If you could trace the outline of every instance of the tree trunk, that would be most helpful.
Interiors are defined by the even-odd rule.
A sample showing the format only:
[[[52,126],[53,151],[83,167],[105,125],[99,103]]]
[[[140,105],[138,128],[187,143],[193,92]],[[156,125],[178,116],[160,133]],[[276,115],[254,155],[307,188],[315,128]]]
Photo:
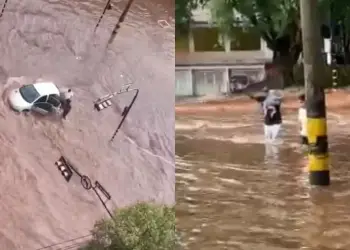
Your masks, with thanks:
[[[299,22],[295,21],[290,23],[286,28],[283,35],[271,40],[267,43],[268,47],[273,51],[273,63],[277,68],[282,79],[280,85],[282,88],[290,86],[295,83],[293,70],[297,62],[302,51],[301,31]]]
[[[278,48],[278,46],[275,51],[274,49],[273,56],[273,62],[276,66],[279,72],[282,77],[282,83],[280,83],[282,88],[288,87],[294,84],[295,84],[294,75],[294,67],[296,64],[298,60],[302,50],[301,45],[296,44],[293,46],[282,46]]]
[[[277,69],[278,73],[282,76],[282,82],[279,84],[282,88],[290,86],[295,82],[293,72],[294,66],[298,60],[294,60],[294,59],[293,55],[288,52],[286,54],[279,51],[274,51],[273,63]]]

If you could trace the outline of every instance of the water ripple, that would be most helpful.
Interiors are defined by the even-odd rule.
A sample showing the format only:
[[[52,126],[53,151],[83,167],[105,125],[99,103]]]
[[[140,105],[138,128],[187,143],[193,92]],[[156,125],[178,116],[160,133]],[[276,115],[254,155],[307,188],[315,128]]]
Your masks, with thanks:
[[[347,148],[350,142],[348,133],[342,124],[346,124],[344,116],[332,114],[330,121],[330,148],[332,155],[332,185],[326,189],[310,187],[307,174],[305,152],[299,147],[297,134],[298,128],[294,115],[287,116],[282,144],[276,146],[271,155],[267,155],[265,144],[257,139],[262,130],[255,117],[250,116],[243,125],[240,119],[235,125],[235,118],[226,118],[178,117],[176,149],[177,207],[178,229],[182,232],[184,240],[184,249],[212,250],[217,249],[253,250],[257,249],[280,250],[294,249],[321,250],[340,249],[345,250],[350,248],[349,230],[350,220],[348,209],[350,205],[348,180],[350,164],[348,160]],[[243,140],[232,140],[232,134],[237,137]]]

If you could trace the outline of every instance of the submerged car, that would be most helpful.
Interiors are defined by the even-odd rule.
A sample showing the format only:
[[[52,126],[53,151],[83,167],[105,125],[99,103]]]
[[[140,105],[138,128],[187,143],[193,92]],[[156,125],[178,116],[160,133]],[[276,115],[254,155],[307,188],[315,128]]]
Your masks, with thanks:
[[[56,85],[52,82],[39,82],[37,83],[25,85],[17,89],[12,90],[9,94],[8,100],[10,105],[13,110],[20,112],[25,112],[34,111],[39,113],[45,115],[49,113],[57,112],[61,109],[60,92]]]

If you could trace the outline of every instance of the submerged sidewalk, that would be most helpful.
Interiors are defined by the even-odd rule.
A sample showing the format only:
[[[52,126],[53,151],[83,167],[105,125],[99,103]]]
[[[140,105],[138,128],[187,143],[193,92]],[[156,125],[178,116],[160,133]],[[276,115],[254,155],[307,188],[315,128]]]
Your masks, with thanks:
[[[187,114],[203,112],[207,113],[218,112],[224,112],[247,111],[256,109],[256,102],[252,100],[247,96],[243,94],[238,94],[233,96],[217,96],[195,97],[185,98],[181,100],[176,100],[175,110],[176,114]],[[350,89],[339,89],[334,92],[330,90],[326,90],[326,102],[327,108],[332,109],[340,109],[349,108],[350,113]],[[300,106],[297,98],[298,94],[302,91],[302,88],[291,88],[283,91],[284,93],[283,109],[296,109]]]

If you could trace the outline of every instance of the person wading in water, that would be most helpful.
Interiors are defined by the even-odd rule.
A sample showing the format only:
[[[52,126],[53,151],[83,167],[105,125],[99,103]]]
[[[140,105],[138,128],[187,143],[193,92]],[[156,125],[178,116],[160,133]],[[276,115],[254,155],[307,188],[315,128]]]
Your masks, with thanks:
[[[74,94],[72,90],[69,88],[63,88],[65,89],[60,89],[60,96],[62,107],[63,112],[62,113],[62,118],[65,119],[66,119],[66,117],[71,110],[71,98],[72,98]]]
[[[71,101],[70,99],[66,99],[63,103],[62,107],[63,111],[62,116],[63,119],[66,119],[66,117],[71,110],[72,106],[71,108]]]
[[[300,104],[300,106],[298,112],[298,119],[300,126],[300,132],[301,144],[304,145],[308,145],[307,128],[307,114],[305,104],[305,94],[300,94],[298,97]]]
[[[264,134],[266,142],[271,142],[276,139],[281,129],[282,123],[282,115],[281,111],[282,95],[276,90],[269,90],[265,89],[264,93],[268,92],[266,96],[257,96],[257,97],[249,95],[251,99],[253,99],[259,103],[260,103],[263,111],[264,119]]]

